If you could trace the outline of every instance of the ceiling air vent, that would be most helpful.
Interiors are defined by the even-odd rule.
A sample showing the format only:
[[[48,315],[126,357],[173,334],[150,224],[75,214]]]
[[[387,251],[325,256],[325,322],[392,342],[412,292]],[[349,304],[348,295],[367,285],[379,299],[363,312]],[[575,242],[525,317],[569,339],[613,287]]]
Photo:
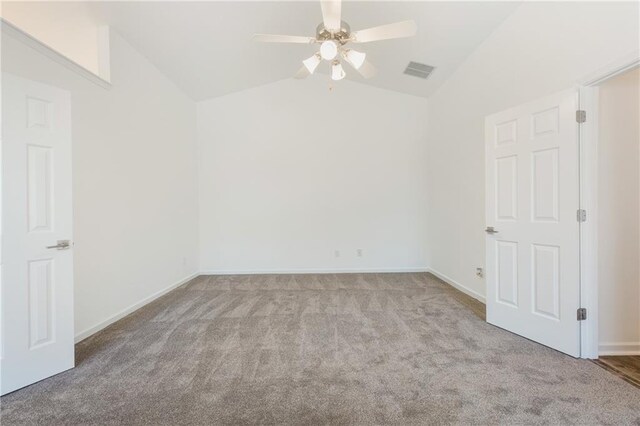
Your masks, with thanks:
[[[425,79],[431,74],[435,67],[424,64],[415,62],[409,62],[409,63],[404,72],[405,74],[420,78]]]

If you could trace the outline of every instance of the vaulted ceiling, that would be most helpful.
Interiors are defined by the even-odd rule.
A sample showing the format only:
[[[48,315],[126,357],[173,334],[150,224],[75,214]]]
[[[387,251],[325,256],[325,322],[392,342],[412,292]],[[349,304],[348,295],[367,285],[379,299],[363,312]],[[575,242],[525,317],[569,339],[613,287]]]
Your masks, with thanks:
[[[317,50],[317,45],[265,44],[252,41],[253,33],[269,33],[313,36],[322,18],[319,1],[291,2],[238,2],[90,2],[90,7],[98,20],[114,29],[196,101],[206,99],[291,77],[301,67],[301,61]],[[411,19],[417,22],[418,34],[414,38],[383,41],[361,45],[358,49],[366,52],[370,61],[378,68],[378,76],[366,81],[347,68],[348,78],[378,87],[428,98],[471,53],[519,4],[510,2],[357,2],[344,1],[342,10],[343,19],[355,30]],[[409,61],[416,61],[437,67],[427,81],[402,74]],[[328,64],[324,63],[318,71],[328,73]]]

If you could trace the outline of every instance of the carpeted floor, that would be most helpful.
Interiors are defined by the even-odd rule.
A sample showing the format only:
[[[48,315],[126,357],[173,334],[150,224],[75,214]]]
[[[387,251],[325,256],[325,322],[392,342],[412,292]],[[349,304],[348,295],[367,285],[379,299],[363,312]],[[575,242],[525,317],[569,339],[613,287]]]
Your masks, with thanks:
[[[574,359],[487,324],[472,310],[465,296],[428,274],[291,275],[200,277],[77,345],[77,368],[2,398],[2,425],[25,424],[128,424],[173,425],[188,424],[510,424],[640,424],[640,390],[589,361]]]

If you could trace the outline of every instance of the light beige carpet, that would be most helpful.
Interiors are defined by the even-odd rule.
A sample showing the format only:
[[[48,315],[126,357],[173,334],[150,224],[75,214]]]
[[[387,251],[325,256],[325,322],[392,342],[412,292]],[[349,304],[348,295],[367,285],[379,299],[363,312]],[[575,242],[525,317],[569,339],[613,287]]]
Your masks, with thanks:
[[[200,277],[77,345],[77,368],[2,398],[2,425],[25,424],[124,424],[131,425],[232,424],[556,424],[640,424],[640,390],[590,362],[574,359],[487,324],[462,303],[460,293],[428,274],[355,274],[347,275],[291,275]]]

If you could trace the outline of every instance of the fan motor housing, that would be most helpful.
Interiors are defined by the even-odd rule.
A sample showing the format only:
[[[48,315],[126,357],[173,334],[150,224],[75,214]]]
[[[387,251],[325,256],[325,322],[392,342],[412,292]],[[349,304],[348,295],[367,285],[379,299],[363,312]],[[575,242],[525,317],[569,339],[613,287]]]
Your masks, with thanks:
[[[333,40],[343,45],[350,41],[350,26],[345,22],[341,20],[341,27],[339,31],[332,32],[326,29],[323,22],[319,24],[316,29],[316,39],[319,41]]]

